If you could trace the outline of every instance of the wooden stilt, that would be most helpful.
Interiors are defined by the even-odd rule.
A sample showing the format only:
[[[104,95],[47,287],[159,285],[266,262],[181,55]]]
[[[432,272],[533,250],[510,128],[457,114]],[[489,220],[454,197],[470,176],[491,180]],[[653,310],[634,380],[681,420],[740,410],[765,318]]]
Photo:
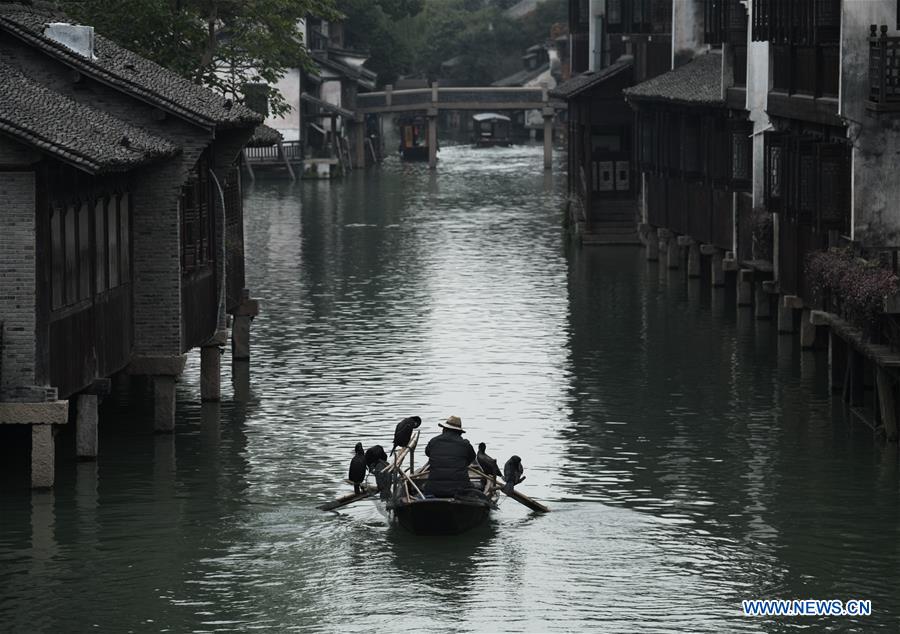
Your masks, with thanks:
[[[898,431],[894,382],[889,374],[883,368],[879,367],[876,370],[876,382],[881,420],[885,430],[885,434],[888,441],[893,442],[897,441],[898,437]]]
[[[290,175],[292,181],[296,181],[296,177],[294,171],[286,154],[284,150],[282,142],[278,142],[278,151],[284,162]]]
[[[242,161],[246,168],[251,178],[251,182],[255,182],[255,174],[253,169],[248,159],[247,159],[245,150],[242,150]]]

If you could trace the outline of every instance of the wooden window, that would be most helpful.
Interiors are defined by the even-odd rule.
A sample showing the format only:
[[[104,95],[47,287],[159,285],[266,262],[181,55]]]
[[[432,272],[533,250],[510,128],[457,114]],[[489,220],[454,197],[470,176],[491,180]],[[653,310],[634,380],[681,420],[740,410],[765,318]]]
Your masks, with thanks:
[[[687,178],[696,179],[702,177],[701,164],[701,132],[700,119],[696,116],[686,115],[683,119],[683,141],[682,166],[684,174]]]
[[[79,263],[78,286],[78,300],[90,299],[91,295],[91,285],[92,263],[90,220],[90,208],[88,202],[82,202],[78,207],[78,257]]]
[[[783,187],[785,174],[784,153],[784,135],[777,133],[765,133],[765,160],[764,164],[765,178],[765,198],[768,209],[772,212],[778,212],[782,210],[783,204]]]
[[[731,187],[740,190],[748,189],[752,178],[752,140],[750,136],[751,125],[744,122],[736,123],[732,126],[731,135]]]
[[[51,210],[51,290],[53,310],[65,306],[65,254],[63,221],[64,213],[62,206],[54,206]]]
[[[648,171],[654,171],[658,170],[658,160],[656,154],[656,135],[655,116],[650,113],[641,113],[638,118],[638,126],[640,137],[640,153],[641,169]]]
[[[98,197],[94,203],[94,265],[95,293],[101,293],[108,290],[107,259],[106,218],[106,198]]]
[[[130,195],[124,192],[119,199],[119,229],[120,277],[123,284],[131,281],[131,235],[130,230],[131,220]]]
[[[732,47],[733,55],[733,75],[734,85],[738,87],[746,87],[747,79],[747,48],[746,44],[736,44]]]
[[[116,288],[120,283],[119,269],[118,238],[118,208],[116,196],[112,196],[108,200],[106,208],[107,214],[107,244],[108,266],[109,284],[110,288]]]
[[[795,190],[795,199],[791,207],[795,207],[797,220],[804,224],[810,224],[813,220],[818,202],[816,175],[816,157],[814,153],[815,148],[810,140],[798,144],[797,157],[796,184],[791,188]],[[795,209],[789,209],[792,213]]]
[[[681,167],[681,116],[670,112],[666,117],[666,135],[668,143],[667,154],[667,164],[669,173],[673,175],[679,175]]]
[[[622,4],[623,0],[608,0],[607,5],[607,14],[608,28],[611,33],[623,32],[623,23]]]
[[[69,305],[78,301],[78,258],[77,235],[77,205],[70,204],[65,207],[64,224],[65,262],[65,296],[64,305]]]
[[[212,212],[215,204],[212,187],[209,177],[209,164],[205,154],[197,163],[190,177],[183,187],[180,202],[180,210],[182,230],[182,268],[186,271],[194,267],[207,265],[212,259],[212,237],[213,223]]]
[[[821,143],[816,146],[817,160],[816,188],[820,195],[819,214],[819,221],[824,228],[845,231],[849,231],[850,218],[850,209],[848,193],[850,189],[850,149],[846,143]]]
[[[816,88],[817,72],[817,48],[809,46],[794,47],[792,52],[791,67],[791,75],[793,79],[790,92],[815,96],[817,92]]]

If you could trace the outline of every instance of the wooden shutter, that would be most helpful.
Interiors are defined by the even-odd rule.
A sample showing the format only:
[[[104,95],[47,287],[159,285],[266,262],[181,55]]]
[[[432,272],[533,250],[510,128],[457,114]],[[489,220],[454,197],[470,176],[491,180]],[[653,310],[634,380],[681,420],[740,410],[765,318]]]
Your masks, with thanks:
[[[816,189],[819,195],[817,225],[823,230],[833,229],[849,233],[850,217],[850,203],[848,193],[850,189],[850,149],[844,142],[820,143],[816,145]]]

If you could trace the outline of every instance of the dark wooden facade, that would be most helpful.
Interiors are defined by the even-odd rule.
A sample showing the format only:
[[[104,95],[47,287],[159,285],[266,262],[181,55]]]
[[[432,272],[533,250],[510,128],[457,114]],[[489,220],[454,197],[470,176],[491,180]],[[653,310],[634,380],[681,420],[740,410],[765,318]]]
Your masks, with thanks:
[[[837,99],[839,86],[841,5],[840,0],[756,0],[753,4],[752,27],[752,40],[770,42],[771,52],[772,86],[770,92],[779,95]],[[800,109],[808,100],[791,105],[780,98],[770,98],[770,111],[783,116],[792,116],[792,109]],[[824,115],[836,111],[836,103],[833,108],[825,108]]]
[[[807,296],[808,290],[803,275],[805,259],[810,252],[825,248],[836,241],[837,236],[849,234],[850,224],[850,148],[842,128],[831,128],[806,125],[783,132],[767,132],[765,138],[765,200],[768,211],[779,213],[779,273],[782,292]]]
[[[182,190],[179,207],[181,224],[182,286],[181,294],[182,348],[186,351],[198,346],[215,334],[217,323],[220,291],[216,266],[216,255],[219,241],[216,229],[218,224],[215,214],[218,207],[215,199],[220,195],[211,176],[211,151],[206,151],[197,162]]]
[[[130,185],[127,177],[94,177],[52,160],[45,160],[38,168],[38,200],[36,209],[37,245],[37,328],[36,339],[38,380],[56,387],[60,395],[64,396],[85,388],[98,376],[107,376],[122,369],[129,361],[134,340],[132,312],[132,246]]]
[[[648,224],[690,236],[696,240],[730,251],[733,247],[733,193],[749,191],[752,175],[752,124],[744,119],[730,115],[725,108],[680,107],[646,103],[640,105],[636,117],[639,164],[647,179],[646,202]]]
[[[636,188],[636,172],[632,161],[633,151],[633,116],[622,95],[622,89],[633,83],[631,70],[627,69],[569,102],[569,136],[571,140],[569,173],[574,176],[572,182],[583,201],[589,222],[600,220],[603,215],[603,203],[611,201],[634,200]]]

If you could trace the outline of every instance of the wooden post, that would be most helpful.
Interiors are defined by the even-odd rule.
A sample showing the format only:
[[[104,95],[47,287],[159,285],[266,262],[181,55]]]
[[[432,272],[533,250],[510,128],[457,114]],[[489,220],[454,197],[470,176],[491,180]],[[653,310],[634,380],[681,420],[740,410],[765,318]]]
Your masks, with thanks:
[[[832,392],[839,392],[843,389],[845,377],[846,365],[846,353],[845,344],[833,330],[829,330],[829,354],[830,382]]]
[[[359,168],[366,168],[366,156],[365,152],[366,146],[366,128],[364,120],[359,120],[355,122],[354,157],[354,167]]]
[[[428,141],[429,163],[429,170],[436,170],[437,160],[437,116],[436,111],[432,115],[430,110],[428,116]]]
[[[544,167],[545,171],[552,171],[552,147],[553,125],[553,115],[549,116],[545,114],[543,118],[544,120],[544,141],[543,145],[544,149]]]
[[[292,181],[296,180],[295,174],[288,158],[284,150],[282,142],[279,141],[277,145],[279,154],[283,159],[289,173]]]
[[[246,149],[241,151],[242,161],[246,168],[251,178],[251,182],[255,182],[255,174],[249,161],[246,154]]]
[[[896,442],[898,438],[898,433],[895,398],[894,384],[891,378],[885,370],[881,367],[876,367],[876,381],[882,424],[884,425],[887,441]]]

